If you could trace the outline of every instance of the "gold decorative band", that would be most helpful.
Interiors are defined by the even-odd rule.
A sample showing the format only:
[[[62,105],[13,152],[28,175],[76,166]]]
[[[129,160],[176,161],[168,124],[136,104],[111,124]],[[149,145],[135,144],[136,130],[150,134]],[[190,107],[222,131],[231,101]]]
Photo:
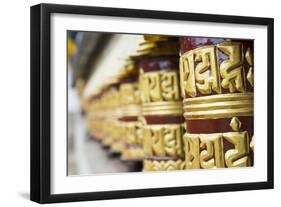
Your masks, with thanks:
[[[114,109],[110,110],[106,110],[98,112],[99,111],[95,112],[89,112],[87,113],[87,117],[91,119],[105,119],[109,118],[112,119],[116,119],[120,117],[122,117],[123,113],[124,112],[120,109]]]
[[[141,106],[137,104],[130,104],[132,105],[128,105],[124,107],[122,107],[122,116],[139,116],[141,113]]]
[[[177,159],[179,160],[145,160],[143,161],[144,167],[144,171],[167,171],[180,170],[184,170],[185,168],[185,161],[183,160]]]
[[[130,148],[125,148],[122,152],[122,154],[121,159],[124,160],[143,160],[144,156],[144,152],[142,148],[143,147],[137,147],[139,148],[133,147],[128,147]]]
[[[163,101],[161,102],[144,103],[142,106],[142,114],[145,115],[182,115],[183,112],[182,107],[182,102]]]
[[[237,116],[253,116],[253,93],[234,93],[230,94],[223,94],[207,96],[192,98],[188,98],[183,101],[184,105],[184,116],[186,120],[191,119],[198,119],[219,118],[223,118]]]
[[[108,144],[111,146],[111,151],[113,152],[120,153],[124,150],[125,146],[123,142],[121,140],[119,141],[115,141],[111,143]]]
[[[108,146],[112,145],[114,140],[111,136],[108,136],[102,139],[102,141],[103,145]]]
[[[141,113],[141,105],[137,104],[132,104],[122,107],[110,110],[105,110],[101,112],[90,112],[86,115],[90,118],[111,118],[115,119],[120,118],[124,116],[139,116]]]

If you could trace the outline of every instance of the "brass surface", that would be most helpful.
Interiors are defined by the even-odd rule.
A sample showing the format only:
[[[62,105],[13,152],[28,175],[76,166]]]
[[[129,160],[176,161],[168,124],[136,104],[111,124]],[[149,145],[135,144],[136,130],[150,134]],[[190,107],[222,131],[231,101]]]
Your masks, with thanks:
[[[158,102],[146,103],[142,104],[142,114],[145,115],[182,115],[183,111],[183,107],[182,102],[162,101],[163,102]]]
[[[165,101],[180,101],[181,99],[179,87],[178,73],[174,70],[164,70],[166,71],[147,72],[145,73],[141,72],[140,75],[140,81],[141,99],[142,103],[156,102]]]
[[[249,155],[250,149],[248,131],[244,131],[242,132],[230,132],[224,133],[202,134],[192,134],[186,133],[183,138],[184,142],[186,169],[211,168],[237,167],[247,167],[251,165]],[[233,147],[224,152],[224,142],[230,143]]]
[[[222,118],[238,116],[253,116],[253,93],[232,93],[230,94],[224,94],[205,96],[201,97],[189,98],[184,99],[183,104],[184,102],[184,116],[186,120],[191,119],[203,119],[218,118]]]
[[[185,169],[185,164],[184,160],[182,160],[178,159],[180,160],[144,160],[144,167],[143,171],[168,171],[181,170]]]
[[[161,125],[145,125],[143,131],[144,129],[143,136],[144,134],[143,144],[145,156],[148,157],[158,156],[183,157],[183,147],[182,140],[184,129],[182,124],[163,124]]]
[[[238,92],[246,92],[246,81],[248,81],[253,88],[253,67],[252,63],[253,57],[249,47],[244,55],[242,43],[227,41],[220,44],[204,46],[187,52],[181,55],[180,60],[180,74],[181,90],[184,97],[195,97],[199,95],[199,93],[205,95],[210,95],[214,93],[221,94],[223,89],[226,89],[229,93]],[[218,53],[219,51],[228,57],[219,64],[219,58]],[[249,66],[244,66],[245,59]],[[244,74],[246,69],[248,69],[248,75]]]

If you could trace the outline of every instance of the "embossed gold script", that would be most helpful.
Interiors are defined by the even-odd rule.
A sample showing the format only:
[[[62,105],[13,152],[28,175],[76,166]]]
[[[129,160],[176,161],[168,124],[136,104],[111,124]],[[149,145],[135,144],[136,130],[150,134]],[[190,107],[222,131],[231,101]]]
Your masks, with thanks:
[[[186,169],[211,168],[237,167],[245,167],[250,166],[249,151],[250,151],[248,131],[243,132],[229,132],[225,133],[203,134],[192,134],[186,133],[183,138],[184,142],[185,157],[186,163]],[[225,143],[233,147],[227,150],[224,149]]]
[[[141,95],[142,103],[156,102],[163,101],[177,101],[181,100],[179,88],[178,73],[174,71],[172,71],[166,70],[168,71],[164,71],[150,72],[144,73],[142,72],[140,76],[140,83]]]
[[[183,127],[181,124],[165,124],[161,125],[146,125],[143,130],[144,138],[143,144],[144,146],[145,155],[148,156],[163,156],[182,157],[183,155],[182,143]]]
[[[181,90],[184,97],[197,97],[199,92],[204,95],[215,93],[219,94],[222,93],[222,89],[227,89],[230,93],[237,92],[245,92],[246,88],[245,84],[247,79],[253,88],[253,70],[252,51],[248,48],[244,55],[242,43],[226,41],[220,44],[201,47],[187,52],[181,55],[180,60],[180,74]],[[219,52],[228,57],[220,63],[219,62]],[[248,64],[248,73],[246,77],[245,70],[244,61],[246,60]]]

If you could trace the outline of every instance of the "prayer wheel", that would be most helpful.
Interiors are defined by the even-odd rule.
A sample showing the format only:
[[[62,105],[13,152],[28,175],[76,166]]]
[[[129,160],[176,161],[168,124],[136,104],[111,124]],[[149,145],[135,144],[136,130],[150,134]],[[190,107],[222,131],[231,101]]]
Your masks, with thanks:
[[[253,166],[254,162],[253,157],[254,150],[253,133],[253,101],[254,97],[253,92],[254,78],[253,69],[253,41],[249,40],[214,38],[190,37],[180,37],[180,74],[181,90],[183,98],[183,108],[186,128],[186,132],[183,137],[185,156],[185,169],[245,167]]]
[[[138,61],[138,65],[140,73],[140,85],[142,108],[143,124],[143,143],[144,149],[143,170],[146,171],[156,171],[179,170],[184,169],[185,164],[182,139],[184,131],[183,124],[184,123],[182,107],[182,99],[180,91],[179,66],[179,60],[178,56],[179,50],[179,45],[178,38],[165,36],[144,36],[144,40],[139,51],[142,55]]]
[[[120,96],[122,112],[122,117],[119,119],[122,123],[122,135],[123,143],[125,143],[124,149],[122,150],[122,154],[121,159],[125,161],[142,161],[144,154],[143,152],[142,139],[140,132],[140,124],[139,117],[141,114],[140,96],[139,89],[139,73],[134,61],[130,60],[126,65],[124,70],[119,74],[120,88]]]
[[[120,95],[120,82],[119,80],[115,80],[113,84],[112,82],[109,87],[108,91],[104,98],[103,103],[103,104],[107,106],[108,109],[105,111],[107,119],[106,120],[105,125],[107,133],[104,140],[103,139],[103,144],[110,147],[110,152],[116,154],[121,154],[125,146],[125,144],[122,138],[123,132],[123,125],[121,119],[123,115],[123,113]]]

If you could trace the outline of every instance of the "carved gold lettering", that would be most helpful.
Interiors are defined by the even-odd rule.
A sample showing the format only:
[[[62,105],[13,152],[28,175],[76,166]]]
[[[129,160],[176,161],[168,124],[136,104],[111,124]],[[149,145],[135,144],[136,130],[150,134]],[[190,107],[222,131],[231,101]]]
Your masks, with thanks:
[[[200,163],[202,168],[223,168],[224,166],[224,162],[223,143],[223,138],[221,134],[215,134],[213,135],[201,135],[200,140],[201,140],[200,147],[204,149],[200,152]]]
[[[194,54],[192,51],[182,55],[180,58],[180,68],[181,88],[183,97],[190,96],[190,97],[194,97],[197,95],[196,90],[195,80],[194,69]]]
[[[218,48],[224,53],[228,56],[228,60],[223,61],[220,65],[220,72],[222,77],[222,81],[221,84],[223,88],[228,89],[231,93],[237,91],[241,92],[245,92],[244,76],[243,59],[244,61],[242,44],[241,43],[233,42],[225,42],[218,45]]]
[[[179,157],[183,156],[182,141],[183,128],[182,125],[174,124],[165,124],[167,125],[149,126],[148,125],[144,127],[144,149],[146,156],[166,156]]]
[[[225,154],[225,158],[227,167],[246,167],[250,165],[249,152],[249,139],[248,132],[244,131],[246,132],[234,132],[224,133],[224,138],[229,142],[234,145],[234,149],[232,149],[228,150]]]
[[[195,70],[196,85],[199,91],[203,94],[211,94],[213,90],[214,91],[218,93],[221,93],[220,82],[219,78],[220,78],[218,69],[217,56],[217,50],[215,46],[207,46],[194,51],[195,53],[195,62],[199,62],[196,67]]]
[[[144,103],[152,102],[167,101],[177,101],[181,100],[179,89],[178,73],[174,71],[164,71],[166,72],[160,71],[162,72],[153,72],[141,73],[140,78],[140,86],[142,101]]]
[[[163,128],[163,135],[164,147],[165,151],[168,156],[182,156],[182,142],[181,138],[182,132],[182,128],[178,126],[173,126],[169,127]]]
[[[227,89],[232,93],[235,92],[245,92],[246,88],[245,89],[246,79],[253,87],[253,55],[249,48],[244,55],[242,43],[227,41],[217,45],[204,46],[187,52],[181,55],[180,60],[180,86],[183,97],[194,97],[198,96],[198,93],[203,94],[212,94],[214,91],[218,94],[222,93],[222,88]],[[220,52],[224,53],[227,58],[219,64],[219,56]],[[249,65],[249,69],[246,76],[244,65],[245,58]]]
[[[180,100],[179,88],[178,83],[178,74],[174,72],[163,72],[165,73],[161,73],[161,86],[162,96],[165,101]]]
[[[247,75],[247,79],[251,86],[253,87],[254,83],[253,67],[253,55],[251,50],[250,49],[249,47],[246,52],[245,57],[249,65],[249,69]]]
[[[209,168],[237,167],[245,167],[250,166],[249,149],[249,141],[248,132],[247,131],[243,132],[229,132],[225,133],[203,134],[193,134],[185,133],[183,140],[185,153],[186,169]],[[233,149],[228,149],[225,153],[224,151],[224,143],[228,142],[233,145]]]
[[[190,134],[186,133],[184,136],[184,141],[185,145],[184,148],[185,152],[186,168],[189,169],[195,169],[200,168],[200,160],[199,156],[200,152],[200,142],[199,137],[198,135]]]

